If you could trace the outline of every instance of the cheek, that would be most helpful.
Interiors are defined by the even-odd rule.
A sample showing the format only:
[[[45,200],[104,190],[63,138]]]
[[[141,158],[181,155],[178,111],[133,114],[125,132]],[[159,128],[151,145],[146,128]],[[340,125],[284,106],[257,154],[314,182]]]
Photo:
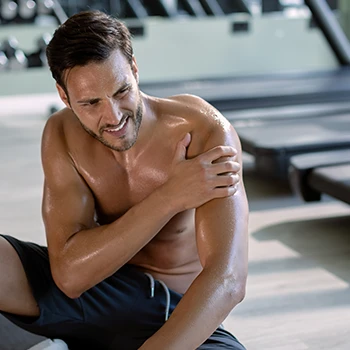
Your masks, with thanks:
[[[137,94],[133,93],[134,94],[130,93],[127,97],[126,95],[121,106],[122,109],[126,111],[131,112],[132,112],[134,115],[138,107],[138,98]]]
[[[93,108],[86,108],[78,107],[75,111],[75,113],[82,124],[83,124],[93,131],[98,131],[101,126],[102,119],[102,115],[101,114],[97,109],[93,112]]]
[[[96,110],[97,111],[93,113],[89,113],[89,116],[88,121],[91,126],[92,129],[98,131],[101,127],[103,123],[103,114]]]
[[[139,106],[141,101],[140,94],[137,92],[133,94],[133,98],[132,100],[133,106],[133,110],[136,112]]]

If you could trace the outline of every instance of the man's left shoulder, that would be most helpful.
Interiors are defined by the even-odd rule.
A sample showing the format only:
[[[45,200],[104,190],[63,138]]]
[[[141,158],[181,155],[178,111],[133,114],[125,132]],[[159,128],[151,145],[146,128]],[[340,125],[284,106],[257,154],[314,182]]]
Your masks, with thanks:
[[[223,128],[227,130],[230,126],[230,122],[212,105],[202,98],[198,96],[189,94],[175,95],[171,98],[184,105],[187,111],[186,116],[191,123],[193,123],[194,127],[202,128],[205,126],[209,128],[214,130]]]
[[[238,150],[240,147],[237,135],[232,125],[216,108],[200,97],[198,96],[186,94],[187,95],[179,95],[172,97],[176,102],[181,104],[182,108],[179,109],[181,116],[187,121],[188,131],[191,135],[191,143],[188,149],[187,154],[188,158],[192,158],[206,151],[210,148],[221,145],[230,145],[236,147]]]

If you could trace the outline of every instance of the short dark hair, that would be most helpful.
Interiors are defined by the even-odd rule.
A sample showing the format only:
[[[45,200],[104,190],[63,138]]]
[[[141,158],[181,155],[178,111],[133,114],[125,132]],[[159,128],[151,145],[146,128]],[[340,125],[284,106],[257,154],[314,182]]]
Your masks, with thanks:
[[[122,22],[115,18],[100,11],[85,11],[74,15],[56,29],[52,39],[47,47],[46,52],[49,66],[53,77],[60,86],[67,92],[63,76],[65,70],[78,66],[83,66],[89,63],[102,61],[107,59],[115,49],[120,49],[130,64],[132,64],[133,51],[130,32]]]

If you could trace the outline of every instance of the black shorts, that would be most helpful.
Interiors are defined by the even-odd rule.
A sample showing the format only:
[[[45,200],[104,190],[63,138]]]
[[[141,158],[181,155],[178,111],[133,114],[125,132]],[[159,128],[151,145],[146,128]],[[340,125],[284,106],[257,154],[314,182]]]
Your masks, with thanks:
[[[66,342],[70,350],[93,349],[136,350],[164,324],[167,311],[172,312],[183,295],[169,289],[159,281],[154,281],[154,297],[151,297],[151,290],[152,278],[131,265],[125,265],[114,274],[97,285],[82,294],[79,298],[73,299],[68,298],[54,283],[51,273],[47,249],[34,243],[24,242],[9,236],[1,235],[12,245],[19,255],[36,300],[40,309],[40,317],[25,317],[3,312],[4,316],[21,328],[33,333],[50,338],[59,338]],[[200,350],[219,349],[228,349],[241,350],[245,349],[232,334],[219,327],[205,343],[200,346]]]

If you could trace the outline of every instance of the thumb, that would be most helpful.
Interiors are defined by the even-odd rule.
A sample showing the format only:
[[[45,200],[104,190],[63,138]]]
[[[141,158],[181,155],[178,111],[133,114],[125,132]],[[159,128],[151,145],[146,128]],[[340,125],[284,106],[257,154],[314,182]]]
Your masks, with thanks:
[[[189,145],[191,141],[191,134],[189,133],[187,133],[184,138],[180,141],[178,142],[176,152],[175,159],[178,160],[182,160],[186,159],[187,148]]]

